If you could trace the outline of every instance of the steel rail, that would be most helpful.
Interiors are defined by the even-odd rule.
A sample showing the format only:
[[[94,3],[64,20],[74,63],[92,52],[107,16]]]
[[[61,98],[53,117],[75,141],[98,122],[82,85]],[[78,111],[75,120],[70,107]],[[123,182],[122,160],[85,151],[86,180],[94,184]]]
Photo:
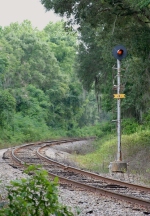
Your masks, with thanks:
[[[73,171],[79,173],[84,175],[84,174],[90,177],[92,177],[96,179],[101,180],[104,182],[108,182],[112,184],[119,185],[133,189],[139,190],[141,191],[150,192],[150,187],[146,187],[141,185],[131,184],[133,183],[124,182],[119,180],[113,179],[99,175],[95,173],[90,172],[73,167],[64,165],[63,163],[60,163],[48,157],[41,154],[40,151],[44,148],[48,146],[45,145],[43,146],[38,148],[36,152],[38,156],[44,159],[45,160],[50,161],[55,164],[59,165],[60,167],[66,169],[64,170]]]
[[[61,183],[61,181],[62,181],[81,187],[90,191],[98,193],[102,195],[109,196],[112,198],[115,198],[124,201],[134,204],[137,204],[143,207],[150,208],[150,201],[149,201],[131,196],[118,193],[103,189],[92,186],[82,183],[67,179],[68,178],[61,177],[57,175],[55,175],[50,172],[49,171],[49,175],[54,177],[58,177]],[[43,146],[38,148],[36,152],[39,157],[47,161],[51,161],[53,163],[58,165],[66,170],[71,171],[75,171],[78,173],[84,174],[88,176],[93,177],[97,179],[120,185],[123,186],[125,186],[129,188],[132,188],[144,191],[150,191],[150,188],[138,185],[136,185],[124,182],[118,180],[112,179],[97,175],[97,174],[89,172],[79,169],[68,166],[66,166],[63,164],[53,160],[48,157],[41,154],[40,151],[44,148],[48,146],[46,145]]]
[[[19,163],[21,164],[25,164],[25,162],[24,162],[17,157],[16,157],[15,153],[21,149],[29,146],[37,145],[45,143],[44,144],[44,146],[46,142],[46,145],[52,145],[56,144],[54,145],[59,145],[63,143],[66,143],[76,141],[87,140],[88,138],[82,138],[80,139],[76,138],[72,138],[74,139],[69,139],[57,140],[53,140],[41,142],[31,143],[24,144],[20,146],[13,149],[12,148],[11,154],[14,160]],[[94,137],[89,138],[91,139],[94,139]]]
[[[75,180],[70,180],[66,178],[55,175],[53,173],[49,172],[48,172],[50,176],[54,178],[54,177],[58,177],[61,184],[62,183],[68,183],[72,185],[76,186],[80,188],[85,189],[92,192],[97,193],[101,195],[108,196],[114,199],[119,199],[117,200],[125,201],[131,204],[131,203],[135,205],[140,205],[142,207],[146,207],[144,208],[150,209],[150,201],[149,201],[142,199],[137,198],[132,196],[121,194],[111,191],[99,188],[82,183],[74,181]]]
[[[127,195],[120,194],[118,193],[103,189],[92,186],[74,181],[66,178],[55,175],[49,172],[48,172],[51,177],[58,177],[60,182],[63,182],[68,183],[93,192],[102,195],[107,196],[120,200],[125,201],[129,203],[136,204],[149,209],[150,207],[150,201],[149,201],[142,199],[141,199]],[[66,169],[69,171],[75,171],[79,172],[83,174],[88,174],[93,177],[96,178],[100,178],[100,176],[96,174],[89,172],[84,171],[79,169],[68,166],[63,165],[65,164],[59,163],[49,158],[42,155],[39,151],[43,148],[48,147],[48,144],[53,144],[51,145],[58,144],[57,141],[47,141],[41,148],[40,146],[36,152],[40,158],[41,158],[45,160],[50,161],[57,164],[65,169]],[[43,144],[43,142],[39,142],[41,143],[34,143],[26,144],[20,147],[16,148],[12,150],[12,156],[15,161],[21,165],[25,165],[25,162],[21,160],[15,155],[16,151],[19,151],[19,149],[32,145]],[[105,181],[109,181],[114,183],[118,182],[118,184],[123,183],[120,181],[107,178],[101,176],[101,180],[102,179]],[[136,187],[133,187],[137,189],[140,185],[135,185],[124,182],[123,181],[124,186],[131,185]],[[66,142],[73,142],[73,140],[65,140],[61,141],[63,142],[59,141],[59,144]],[[141,186],[140,186],[143,191],[145,187]]]

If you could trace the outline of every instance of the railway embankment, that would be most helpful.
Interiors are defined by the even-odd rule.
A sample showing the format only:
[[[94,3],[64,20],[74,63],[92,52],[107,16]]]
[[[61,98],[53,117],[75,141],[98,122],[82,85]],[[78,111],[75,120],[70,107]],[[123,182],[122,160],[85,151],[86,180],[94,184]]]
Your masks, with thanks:
[[[60,201],[64,204],[71,207],[73,212],[74,212],[74,215],[78,215],[76,213],[78,210],[80,216],[90,215],[93,216],[109,215],[118,216],[132,215],[136,216],[144,215],[144,213],[139,211],[139,209],[133,208],[133,209],[128,207],[125,203],[117,202],[108,198],[101,196],[96,196],[92,193],[83,191],[81,190],[77,190],[69,189],[64,187],[60,187],[59,191],[60,195]],[[5,186],[5,185],[9,183],[9,181],[14,179],[19,178],[25,177],[25,175],[20,171],[10,166],[6,161],[2,159],[2,156],[5,151],[6,150],[2,150],[0,154],[0,159],[1,163],[0,170],[2,183],[1,192],[2,196],[1,199],[4,199],[6,195]],[[58,147],[58,154],[56,152],[56,148],[54,152],[56,153],[53,155],[62,155],[64,154],[63,159],[65,156],[65,161],[66,159],[66,155],[67,154],[62,152],[62,146]],[[69,153],[68,152],[67,155],[67,159],[69,155]]]

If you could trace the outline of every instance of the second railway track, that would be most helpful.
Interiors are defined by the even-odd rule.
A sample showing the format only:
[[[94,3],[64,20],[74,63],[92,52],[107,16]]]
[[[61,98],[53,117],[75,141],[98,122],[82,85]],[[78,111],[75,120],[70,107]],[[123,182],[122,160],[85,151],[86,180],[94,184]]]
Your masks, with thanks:
[[[44,169],[48,170],[49,174],[53,177],[58,176],[61,183],[65,183],[81,188],[85,190],[93,191],[95,194],[99,194],[112,197],[112,198],[124,201],[129,203],[132,205],[136,205],[140,208],[144,208],[148,212],[150,212],[150,188],[125,182],[110,178],[107,178],[100,175],[82,170],[74,167],[68,166],[64,163],[60,163],[57,161],[46,156],[45,151],[52,146],[70,142],[77,142],[82,141],[77,139],[71,139],[58,141],[57,140],[40,143],[32,143],[21,146],[11,150],[9,153],[12,165],[21,167],[25,164],[41,164]]]

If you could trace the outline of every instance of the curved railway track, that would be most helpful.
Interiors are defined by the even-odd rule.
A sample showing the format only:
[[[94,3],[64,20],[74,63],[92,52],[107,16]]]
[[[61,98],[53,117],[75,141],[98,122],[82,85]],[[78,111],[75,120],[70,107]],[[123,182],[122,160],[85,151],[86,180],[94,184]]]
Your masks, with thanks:
[[[55,145],[59,145],[65,143],[80,141],[82,141],[77,139],[70,139],[66,140],[62,140],[60,141],[56,140],[44,142],[26,144],[11,150],[11,160],[15,162],[15,166],[20,167],[26,164],[41,164],[49,173],[49,175],[53,177],[58,176],[61,184],[67,184],[81,188],[85,190],[93,191],[94,193],[111,197],[120,200],[125,201],[133,205],[146,209],[147,212],[150,212],[150,188],[125,182],[120,181],[115,179],[107,178],[100,175],[82,170],[74,167],[68,166],[64,164],[50,158],[46,156],[45,152],[51,147]]]

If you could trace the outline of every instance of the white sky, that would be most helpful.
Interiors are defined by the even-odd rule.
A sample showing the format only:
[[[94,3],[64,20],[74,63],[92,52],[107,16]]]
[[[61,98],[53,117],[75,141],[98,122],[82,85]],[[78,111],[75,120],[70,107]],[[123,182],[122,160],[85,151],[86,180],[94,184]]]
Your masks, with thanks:
[[[22,20],[30,20],[34,28],[35,27],[36,27],[41,30],[42,29],[47,25],[50,21],[55,22],[62,19],[51,11],[46,12],[45,8],[43,6],[40,2],[40,0],[0,0],[0,26],[2,26],[2,27],[10,25],[10,23],[14,22],[18,22],[20,23],[24,21]]]

